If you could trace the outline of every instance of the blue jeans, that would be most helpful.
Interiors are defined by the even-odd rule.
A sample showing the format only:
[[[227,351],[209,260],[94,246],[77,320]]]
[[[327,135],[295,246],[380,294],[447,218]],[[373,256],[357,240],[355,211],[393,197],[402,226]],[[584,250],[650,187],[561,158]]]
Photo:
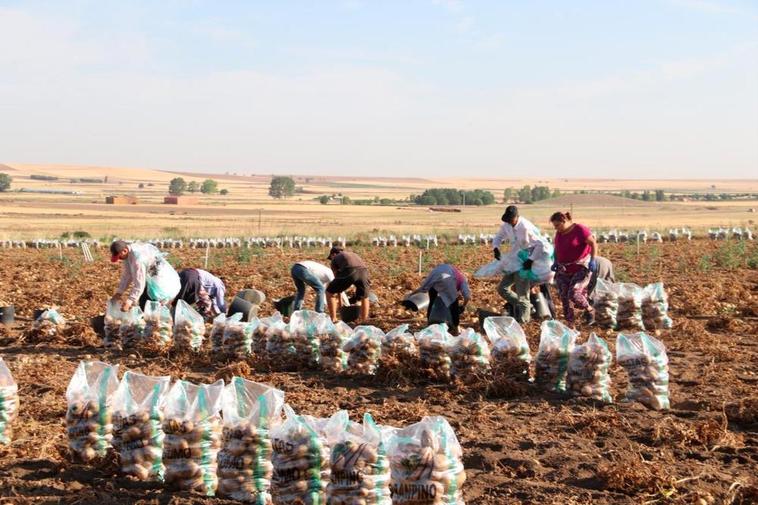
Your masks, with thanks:
[[[305,267],[299,264],[294,264],[291,270],[291,275],[294,281],[297,291],[294,303],[294,310],[302,310],[303,301],[305,296],[306,284],[312,288],[316,293],[316,297],[315,312],[324,313],[325,303],[325,287],[319,279],[315,276]]]

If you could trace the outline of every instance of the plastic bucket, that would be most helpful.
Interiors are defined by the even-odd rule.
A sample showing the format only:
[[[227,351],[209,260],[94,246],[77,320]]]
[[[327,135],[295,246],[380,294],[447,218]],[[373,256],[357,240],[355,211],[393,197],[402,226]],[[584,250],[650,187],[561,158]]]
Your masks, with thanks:
[[[419,311],[424,310],[428,307],[429,301],[429,297],[428,293],[416,293],[407,295],[400,303],[407,309],[413,311]]]
[[[294,295],[285,297],[273,302],[275,309],[280,312],[282,316],[287,317],[291,315],[294,310],[294,304],[295,296]]]
[[[358,305],[351,305],[349,306],[345,306],[340,308],[340,317],[344,322],[349,323],[355,321],[360,317],[360,313],[361,307]]]
[[[0,323],[7,325],[14,323],[15,319],[15,309],[13,305],[8,305],[10,306],[0,307]]]
[[[239,297],[235,297],[229,307],[228,314],[232,315],[236,313],[242,313],[242,321],[248,322],[256,316],[259,309],[258,305],[254,304],[249,301]]]
[[[250,302],[255,305],[260,305],[266,300],[266,296],[262,291],[254,289],[244,289],[237,293],[236,297]]]
[[[92,317],[90,321],[92,329],[95,331],[98,336],[104,336],[105,332],[105,324],[104,320],[105,316],[103,315],[97,315],[99,316]]]

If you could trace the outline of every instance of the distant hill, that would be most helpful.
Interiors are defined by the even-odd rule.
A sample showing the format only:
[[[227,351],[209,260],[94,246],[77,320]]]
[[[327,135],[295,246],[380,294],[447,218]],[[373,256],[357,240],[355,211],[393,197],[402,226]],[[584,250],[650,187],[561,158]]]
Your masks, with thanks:
[[[543,200],[537,203],[541,206],[551,206],[556,208],[556,210],[565,210],[569,208],[573,205],[579,207],[610,207],[614,208],[625,207],[643,207],[658,204],[659,206],[661,202],[649,202],[605,194],[567,194],[559,197]]]

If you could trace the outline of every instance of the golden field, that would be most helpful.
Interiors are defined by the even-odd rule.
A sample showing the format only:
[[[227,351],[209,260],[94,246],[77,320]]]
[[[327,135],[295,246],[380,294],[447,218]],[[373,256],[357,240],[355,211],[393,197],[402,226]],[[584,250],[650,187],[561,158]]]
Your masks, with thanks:
[[[54,238],[67,231],[83,230],[95,237],[121,236],[131,238],[159,236],[190,237],[245,236],[289,234],[341,236],[378,233],[432,233],[454,235],[461,233],[495,233],[503,203],[485,207],[464,207],[460,213],[434,212],[419,206],[391,206],[321,205],[314,199],[323,194],[344,194],[352,199],[379,198],[401,199],[429,188],[485,189],[493,192],[500,203],[504,188],[543,184],[567,192],[582,190],[605,191],[660,189],[676,192],[701,192],[733,193],[758,192],[758,180],[625,180],[539,179],[437,179],[361,178],[318,176],[295,176],[296,184],[305,191],[281,202],[267,196],[270,175],[198,174],[181,173],[185,180],[201,182],[208,177],[218,180],[219,188],[229,189],[229,195],[200,196],[200,204],[176,206],[162,204],[169,182],[177,173],[136,168],[23,164],[5,163],[0,169],[14,178],[11,192],[0,193],[0,239]],[[522,213],[544,228],[552,211],[573,209],[577,220],[596,228],[646,229],[664,231],[669,227],[686,226],[699,230],[717,226],[754,226],[756,201],[695,202],[642,202],[599,195],[566,195],[555,201],[547,201],[522,207]],[[105,196],[120,194],[135,195],[141,200],[138,205],[105,205]],[[76,191],[78,195],[45,194],[16,192],[19,188]],[[69,178],[102,178],[108,176],[108,183],[70,183]],[[32,174],[56,176],[61,179],[53,182],[29,179]]]

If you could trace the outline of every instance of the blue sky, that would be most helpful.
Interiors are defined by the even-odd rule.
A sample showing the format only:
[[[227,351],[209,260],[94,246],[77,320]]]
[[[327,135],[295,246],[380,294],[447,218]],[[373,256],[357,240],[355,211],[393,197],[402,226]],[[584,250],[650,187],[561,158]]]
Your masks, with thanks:
[[[247,173],[340,174],[404,176],[686,178],[758,176],[758,1],[720,0],[554,1],[376,0],[244,2],[175,0],[157,2],[109,1],[0,1],[0,160],[11,162],[68,163]]]

